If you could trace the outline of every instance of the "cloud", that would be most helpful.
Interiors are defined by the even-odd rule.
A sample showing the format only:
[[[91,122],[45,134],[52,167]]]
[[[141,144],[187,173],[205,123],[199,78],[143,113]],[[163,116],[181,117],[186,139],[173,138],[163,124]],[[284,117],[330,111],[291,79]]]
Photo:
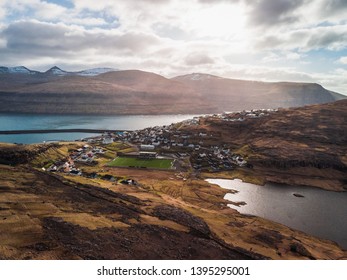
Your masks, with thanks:
[[[345,17],[347,9],[347,2],[344,0],[323,0],[325,1],[321,1],[321,13],[325,15],[332,16],[341,15],[339,14],[344,14],[344,18]]]
[[[343,64],[347,64],[347,56],[343,56],[345,57],[340,57],[338,60],[339,63]]]
[[[2,33],[7,40],[7,45],[9,49],[17,51],[22,51],[28,54],[33,53],[37,54],[42,53],[53,56],[72,53],[78,54],[78,52],[91,49],[102,52],[112,50],[116,52],[120,50],[124,50],[139,53],[146,50],[149,47],[158,43],[158,38],[149,34],[129,32],[130,33],[122,33],[112,30],[89,30],[76,26],[68,26],[64,24],[60,24],[44,23],[36,21],[23,21],[15,23],[9,25]]]
[[[213,64],[214,62],[214,60],[209,56],[205,54],[191,54],[187,56],[185,60],[186,64],[192,66],[207,64]]]
[[[331,50],[339,50],[343,49],[347,47],[347,23],[346,25],[324,26],[312,28],[300,29],[285,33],[280,34],[265,36],[256,43],[256,47],[262,49],[281,49],[288,50],[299,49],[303,51],[307,51],[319,49],[323,48]]]
[[[24,21],[33,19],[44,22],[52,22],[57,23],[62,22],[66,24],[75,24],[83,26],[94,26],[109,25],[109,23],[105,21],[105,14],[102,16],[97,16],[84,10],[79,11],[73,8],[73,5],[69,8],[63,5],[60,5],[61,1],[57,1],[53,3],[37,0],[2,0],[5,1],[0,4],[0,20],[2,14],[7,15],[10,19],[15,18],[15,21]],[[5,20],[7,18],[2,16]],[[10,23],[14,22],[12,19]]]
[[[315,80],[313,76],[309,74],[304,72],[298,71],[290,67],[276,67],[276,68],[264,66],[248,65],[232,65],[226,72],[227,77],[231,75],[241,78],[246,76],[248,80],[271,81],[269,82],[280,81],[297,81],[314,82]]]
[[[5,3],[1,2],[3,3],[0,3],[0,21],[1,23],[2,19],[3,21],[6,16]]]
[[[249,23],[254,26],[272,26],[279,23],[291,23],[295,22],[299,20],[299,16],[294,13],[300,6],[304,4],[304,0],[261,0],[257,1],[245,0],[249,8]]]
[[[0,0],[0,64],[13,65],[25,65],[29,67],[44,69],[56,64],[63,66],[68,70],[77,70],[89,67],[107,66],[122,69],[140,69],[154,72],[169,76],[195,72],[204,72],[229,77],[266,80],[291,80],[324,82],[336,89],[345,84],[341,71],[333,72],[338,66],[337,59],[339,64],[345,64],[345,51],[347,47],[347,2],[343,0],[196,0],[189,1],[173,0],[131,0],[123,1],[97,0]],[[324,67],[319,65],[321,60],[312,55],[316,50],[324,56]],[[322,73],[315,73],[319,68]]]
[[[271,52],[267,55],[262,58],[262,62],[267,63],[282,61],[296,61],[301,59],[305,57],[305,55],[297,52],[287,51],[283,51],[285,52],[277,53]]]
[[[58,19],[64,16],[64,15],[67,11],[67,9],[66,8],[59,5],[54,4],[45,2],[41,2],[39,1],[33,5],[31,4],[30,8],[35,10],[35,16],[38,18],[45,20]]]
[[[25,17],[28,18],[32,17],[37,18],[44,20],[49,20],[59,18],[63,16],[68,10],[64,7],[56,4],[38,0],[15,0],[7,1],[9,0],[4,0],[3,7],[7,12],[8,14]]]
[[[333,91],[347,95],[346,89],[347,87],[347,70],[339,68],[327,73],[318,73],[314,74],[315,78],[315,80],[320,82],[319,83],[321,84],[328,89],[333,90]]]

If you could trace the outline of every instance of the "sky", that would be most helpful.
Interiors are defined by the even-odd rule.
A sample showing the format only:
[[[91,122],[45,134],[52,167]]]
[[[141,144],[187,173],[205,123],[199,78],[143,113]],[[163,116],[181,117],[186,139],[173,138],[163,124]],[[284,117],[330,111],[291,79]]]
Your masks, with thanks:
[[[110,67],[123,70],[136,69],[153,72],[169,78],[190,73],[206,73],[231,78],[266,81],[283,81],[316,82],[328,89],[347,95],[347,0],[125,0],[0,0],[0,66],[18,66],[23,65],[31,69],[44,71],[55,65],[65,70],[72,71],[98,67]]]

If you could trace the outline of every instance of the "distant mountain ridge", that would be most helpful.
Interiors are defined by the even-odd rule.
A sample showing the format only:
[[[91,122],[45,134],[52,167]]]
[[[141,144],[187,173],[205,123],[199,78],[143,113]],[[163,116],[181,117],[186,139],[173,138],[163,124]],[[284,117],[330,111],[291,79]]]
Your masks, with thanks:
[[[107,67],[99,68],[94,68],[80,71],[72,72],[67,71],[63,70],[57,66],[53,66],[53,67],[44,72],[37,71],[35,70],[31,70],[27,68],[24,66],[8,67],[0,66],[0,74],[35,74],[39,75],[41,74],[63,76],[69,75],[88,76],[94,76],[105,73],[113,71],[118,71],[118,69],[112,68],[105,68]]]
[[[264,82],[233,79],[229,79],[207,74],[197,73],[174,77],[173,80],[181,82],[199,92],[206,97],[207,102],[213,103],[222,111],[233,111],[243,109],[256,109],[267,108],[290,107],[297,107],[314,104],[333,102],[338,100],[347,98],[346,96],[326,90],[321,85],[314,83],[282,82]]]
[[[38,71],[34,71],[27,68],[23,66],[9,67],[0,66],[0,74],[35,74],[39,73]]]
[[[318,84],[306,83],[278,82],[274,83],[229,79],[207,74],[195,73],[168,79],[157,74],[138,70],[120,70],[109,68],[97,68],[74,72],[65,71],[55,66],[44,72],[33,71],[23,66],[16,67],[0,67],[0,112],[41,113],[80,114],[201,114],[264,108],[292,107],[331,102],[347,97],[327,90]]]

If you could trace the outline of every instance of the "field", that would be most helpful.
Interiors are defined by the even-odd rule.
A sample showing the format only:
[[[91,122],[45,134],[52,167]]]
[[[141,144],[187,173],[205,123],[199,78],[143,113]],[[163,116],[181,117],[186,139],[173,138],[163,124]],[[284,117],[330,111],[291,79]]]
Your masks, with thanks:
[[[145,159],[126,157],[118,157],[111,161],[108,165],[108,166],[119,167],[126,167],[147,168],[166,169],[170,169],[172,165],[173,160],[169,159]]]

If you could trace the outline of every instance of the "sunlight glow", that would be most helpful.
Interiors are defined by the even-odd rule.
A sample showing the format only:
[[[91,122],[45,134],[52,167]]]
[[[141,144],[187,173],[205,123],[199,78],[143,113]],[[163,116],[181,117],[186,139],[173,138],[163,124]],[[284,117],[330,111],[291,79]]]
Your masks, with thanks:
[[[243,9],[240,5],[220,4],[221,5],[209,6],[208,8],[204,8],[194,12],[191,19],[191,23],[196,32],[201,36],[215,37],[224,39],[243,38],[246,32],[245,25],[245,13]]]

